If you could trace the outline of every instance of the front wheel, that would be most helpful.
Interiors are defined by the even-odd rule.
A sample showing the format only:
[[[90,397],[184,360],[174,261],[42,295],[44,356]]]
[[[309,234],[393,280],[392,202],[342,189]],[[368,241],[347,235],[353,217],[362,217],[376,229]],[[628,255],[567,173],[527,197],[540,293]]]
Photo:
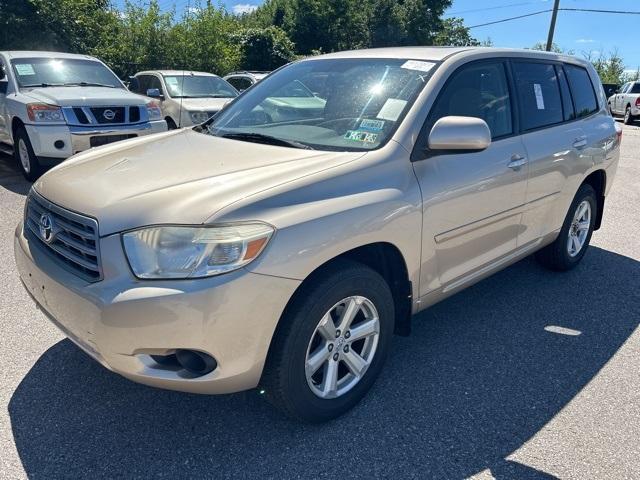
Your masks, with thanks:
[[[42,175],[43,170],[35,154],[26,130],[21,126],[16,132],[14,140],[14,152],[16,160],[21,171],[26,179],[32,182],[38,179]]]
[[[586,252],[593,232],[597,211],[596,193],[590,184],[583,184],[579,189],[570,207],[558,237],[554,242],[537,252],[536,257],[544,266],[557,271],[565,271],[574,268],[580,261]]]
[[[261,384],[269,401],[293,419],[309,422],[323,422],[338,417],[357,404],[370,388],[382,369],[394,330],[394,305],[390,290],[384,279],[372,269],[356,262],[341,261],[303,285],[284,315],[273,342]]]

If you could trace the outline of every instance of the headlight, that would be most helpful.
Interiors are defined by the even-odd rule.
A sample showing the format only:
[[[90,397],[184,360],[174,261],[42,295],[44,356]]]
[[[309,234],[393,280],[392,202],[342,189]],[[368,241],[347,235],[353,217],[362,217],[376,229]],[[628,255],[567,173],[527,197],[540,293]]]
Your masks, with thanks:
[[[193,112],[189,112],[190,117],[192,122],[196,123],[197,124],[203,123],[210,118],[211,114],[209,112],[203,111],[195,111]]]
[[[125,252],[133,272],[138,278],[155,279],[195,278],[212,276],[238,269],[258,257],[265,247],[274,231],[273,227],[262,223],[251,223],[226,226],[196,227],[174,226],[164,226],[144,228],[126,233],[122,235]]]
[[[30,120],[34,122],[51,123],[61,123],[65,122],[64,116],[60,107],[44,104],[33,103],[27,105],[27,113]]]
[[[162,118],[162,112],[160,107],[156,102],[152,101],[146,104],[149,120],[158,120]]]

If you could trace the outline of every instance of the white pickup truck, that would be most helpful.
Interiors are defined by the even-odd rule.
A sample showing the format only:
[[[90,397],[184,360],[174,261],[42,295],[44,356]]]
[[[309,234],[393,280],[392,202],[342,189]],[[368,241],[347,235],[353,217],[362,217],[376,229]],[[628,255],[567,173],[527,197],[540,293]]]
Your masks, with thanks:
[[[640,81],[631,81],[624,84],[619,91],[610,97],[608,101],[610,111],[613,116],[623,116],[625,124],[631,124],[640,117]]]
[[[52,166],[81,151],[117,141],[168,130],[158,104],[142,96],[129,92],[121,81],[104,63],[91,56],[51,52],[17,51],[0,52],[0,150],[7,153],[14,152],[18,165],[27,179],[34,182],[43,172],[45,167]]]

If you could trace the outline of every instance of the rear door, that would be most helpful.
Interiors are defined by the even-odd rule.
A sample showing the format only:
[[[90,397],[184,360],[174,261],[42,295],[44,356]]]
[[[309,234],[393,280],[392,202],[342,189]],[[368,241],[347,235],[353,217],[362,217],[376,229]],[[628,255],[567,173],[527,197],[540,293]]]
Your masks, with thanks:
[[[573,185],[587,168],[593,151],[590,147],[591,137],[585,127],[590,125],[579,120],[593,114],[597,107],[593,88],[589,84],[590,98],[583,98],[583,92],[574,92],[569,88],[570,78],[588,76],[585,69],[567,71],[561,63],[533,60],[513,60],[512,65],[520,104],[522,137],[529,159],[529,178],[522,223],[523,229],[518,241],[519,245],[536,245],[547,235],[551,235],[561,227],[568,206],[575,192]]]
[[[517,248],[517,238],[520,227],[521,214],[519,209],[525,201],[527,170],[525,150],[517,133],[517,125],[512,103],[512,93],[507,74],[506,61],[493,60],[468,63],[458,68],[447,81],[435,101],[416,146],[413,158],[414,169],[423,195],[423,252],[436,252],[437,277],[433,278],[433,268],[422,268],[424,274],[421,279],[421,295],[442,285],[446,291],[463,284],[478,271],[506,256]],[[478,152],[424,153],[425,140],[436,120],[449,115],[476,117],[486,120],[492,134],[492,143],[486,150]],[[426,255],[422,262],[432,264],[433,258]],[[425,156],[416,156],[416,151]]]

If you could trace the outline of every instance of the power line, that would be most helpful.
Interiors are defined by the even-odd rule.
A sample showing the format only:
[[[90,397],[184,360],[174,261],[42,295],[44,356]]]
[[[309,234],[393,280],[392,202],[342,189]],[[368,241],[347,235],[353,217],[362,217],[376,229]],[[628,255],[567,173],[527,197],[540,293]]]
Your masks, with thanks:
[[[489,7],[480,8],[464,10],[449,12],[443,15],[447,16],[456,15],[464,13],[469,13],[483,11],[494,10],[519,6],[535,4],[542,3],[545,1],[543,0],[536,1],[531,1],[515,3],[505,5]]]
[[[553,11],[550,9],[543,10],[534,12],[527,14],[511,17],[486,23],[474,25],[466,28],[470,29],[474,28],[490,25],[506,22],[514,20],[533,16],[538,15],[543,13],[547,13]]]
[[[533,16],[545,13],[552,12],[552,9],[546,9],[526,14],[502,19],[490,22],[474,25],[466,28],[470,29],[485,26],[506,22],[519,19]],[[593,9],[569,8],[559,8],[558,11],[584,12],[595,13],[627,14],[640,15],[640,11],[627,11],[615,10]]]

